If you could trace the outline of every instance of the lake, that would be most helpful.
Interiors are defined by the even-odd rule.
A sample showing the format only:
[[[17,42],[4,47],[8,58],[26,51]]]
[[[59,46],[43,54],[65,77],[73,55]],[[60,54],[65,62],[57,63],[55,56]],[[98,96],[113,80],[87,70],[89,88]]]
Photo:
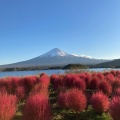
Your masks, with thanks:
[[[49,75],[54,74],[61,74],[65,73],[65,70],[32,70],[30,71],[18,71],[4,72],[0,72],[0,78],[4,77],[15,76],[24,76],[31,75],[35,75],[43,73],[45,73]],[[101,72],[107,70],[120,70],[120,69],[114,69],[106,68],[108,69],[104,68],[95,68],[91,69],[86,69],[86,71],[93,71],[97,72],[100,71]]]

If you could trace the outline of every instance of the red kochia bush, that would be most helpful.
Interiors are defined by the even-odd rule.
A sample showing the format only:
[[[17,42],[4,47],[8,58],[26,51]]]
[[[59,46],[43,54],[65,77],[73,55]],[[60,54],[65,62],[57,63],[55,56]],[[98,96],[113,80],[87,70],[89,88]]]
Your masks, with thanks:
[[[102,81],[99,83],[98,90],[103,92],[105,94],[109,96],[112,92],[112,88],[109,82],[105,81]]]
[[[98,87],[100,81],[99,80],[96,76],[95,78],[92,78],[89,85],[89,89],[96,90]]]
[[[54,74],[53,73],[50,77],[50,81],[54,86],[55,81],[59,80],[58,79],[58,75]]]
[[[2,94],[4,95],[0,94],[0,120],[11,120],[13,118],[16,111],[16,105],[17,107],[16,102],[16,96],[4,94]]]
[[[48,88],[50,83],[50,79],[49,76],[45,75],[42,75],[39,79],[39,83],[40,83],[46,88]]]
[[[45,84],[39,83],[35,85],[32,90],[31,89],[30,95],[35,95],[37,94],[42,95],[40,94],[47,96],[49,95],[48,88],[47,88],[43,85]]]
[[[99,73],[96,73],[96,77],[100,80],[98,81],[104,80],[104,76],[101,72],[97,72]]]
[[[77,89],[72,89],[66,92],[65,93],[61,92],[58,97],[58,103],[60,107],[63,107],[75,110],[76,111],[82,111],[86,108],[86,104],[87,102],[86,97],[83,93],[83,92]]]
[[[115,90],[113,94],[113,97],[118,97],[119,96],[120,98],[120,88],[119,88]]]
[[[45,96],[41,95],[36,95],[34,96],[30,96],[26,102],[26,103],[24,107],[23,116],[23,120],[51,120],[50,107],[48,100],[49,99]]]
[[[113,74],[108,72],[109,73],[104,73],[105,75],[105,79],[112,84],[112,83],[115,79],[114,75]]]
[[[98,93],[93,94],[91,99],[91,103],[94,110],[98,113],[102,113],[107,111],[109,107],[109,101],[108,97],[101,92],[96,92]]]
[[[113,90],[118,89],[116,88],[120,88],[120,79],[118,78],[117,78],[112,82],[112,86]]]
[[[86,74],[85,81],[87,90],[89,87],[89,86],[91,79],[91,74],[87,73]]]
[[[66,74],[65,77],[65,87],[68,88],[72,88],[73,87],[73,83],[76,76],[73,74]]]
[[[37,77],[35,76],[28,76],[21,78],[19,82],[21,82],[19,84],[21,85],[19,86],[24,86],[26,93],[28,94],[33,87],[36,83],[37,81]]]
[[[83,91],[87,90],[86,89],[86,84],[84,80],[77,77],[74,79],[73,86],[73,87],[77,88]]]
[[[18,101],[24,99],[26,95],[25,90],[23,86],[19,86],[15,89],[15,93],[17,97]]]
[[[120,120],[120,97],[114,97],[111,102],[110,104],[109,111],[110,114],[113,119],[114,120]]]

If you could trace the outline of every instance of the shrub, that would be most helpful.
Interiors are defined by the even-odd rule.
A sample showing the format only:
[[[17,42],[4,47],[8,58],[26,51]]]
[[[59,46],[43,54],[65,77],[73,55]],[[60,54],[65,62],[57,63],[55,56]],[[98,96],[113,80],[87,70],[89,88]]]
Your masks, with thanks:
[[[65,87],[68,88],[72,88],[73,86],[74,79],[77,77],[73,74],[67,74],[65,77]]]
[[[113,96],[117,96],[115,97],[119,96],[120,98],[120,88],[119,88],[115,90],[113,94]]]
[[[109,73],[105,74],[105,79],[112,84],[112,83],[115,79],[114,75],[112,73]]]
[[[35,85],[32,90],[31,89],[30,95],[34,95],[39,94],[40,95],[41,94],[47,96],[48,96],[48,88],[47,88],[43,85],[45,84],[39,83]]]
[[[14,117],[16,110],[16,105],[17,107],[16,102],[16,96],[4,94],[2,94],[4,95],[0,94],[0,120],[10,120]]]
[[[110,84],[108,84],[110,83],[106,81],[102,81],[99,83],[98,90],[103,92],[105,94],[109,96],[112,92],[112,88]]]
[[[58,102],[59,107],[63,108],[67,108],[68,107],[67,102],[67,93],[61,92],[60,92],[57,99],[57,104]]]
[[[81,79],[76,77],[76,79],[74,79],[73,87],[77,88],[83,91],[87,90],[86,89],[86,86],[85,81]]]
[[[48,100],[49,99],[45,96],[41,95],[36,95],[34,96],[30,96],[26,102],[26,103],[24,107],[23,116],[23,120],[51,120],[50,107]]]
[[[89,85],[89,89],[96,90],[98,87],[99,83],[99,79],[95,77],[96,78],[92,78]]]
[[[109,107],[109,101],[108,97],[101,92],[96,92],[98,93],[93,94],[91,99],[91,103],[94,110],[98,113],[102,113],[107,111]]]
[[[54,74],[53,73],[50,77],[50,80],[53,85],[58,78],[58,75]]]
[[[53,85],[55,90],[58,88],[57,84],[59,76],[55,74],[52,74],[50,78],[50,80],[52,84]]]
[[[120,88],[120,79],[116,78],[118,79],[116,79],[112,82],[112,86],[113,90],[118,89],[116,88]]]
[[[27,76],[25,77],[20,79],[20,83],[19,83],[22,87],[23,85],[27,94],[28,94],[33,87],[36,83],[37,81],[37,77],[35,76]]]
[[[72,89],[70,90],[69,90],[66,92],[65,93],[61,92],[58,97],[58,103],[60,107],[65,107],[66,108],[73,109],[73,110],[81,112],[82,111],[86,108],[86,104],[87,102],[86,97],[83,93],[83,92],[77,89]]]
[[[0,87],[0,94],[7,94],[7,90],[5,86],[1,86],[3,87]]]
[[[45,75],[42,75],[39,79],[39,83],[43,85],[46,89],[48,88],[50,83],[50,79],[49,76],[48,76],[44,74]]]
[[[91,75],[87,73],[86,74],[85,81],[87,90],[89,87],[89,86],[91,79]]]
[[[19,101],[25,98],[26,95],[25,90],[23,86],[19,86],[15,89],[15,93],[17,97],[18,101]]]
[[[104,75],[100,72],[99,71],[96,75],[96,76],[100,81],[103,80],[104,80]]]
[[[120,120],[120,97],[114,97],[111,102],[110,104],[109,111],[110,114],[113,119],[114,120]]]

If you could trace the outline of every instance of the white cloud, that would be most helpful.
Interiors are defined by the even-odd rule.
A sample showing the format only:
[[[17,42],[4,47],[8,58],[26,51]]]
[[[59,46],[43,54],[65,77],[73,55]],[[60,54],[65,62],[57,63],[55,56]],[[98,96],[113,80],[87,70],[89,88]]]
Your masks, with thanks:
[[[77,57],[81,57],[88,58],[92,58],[92,56],[83,55],[71,54]]]

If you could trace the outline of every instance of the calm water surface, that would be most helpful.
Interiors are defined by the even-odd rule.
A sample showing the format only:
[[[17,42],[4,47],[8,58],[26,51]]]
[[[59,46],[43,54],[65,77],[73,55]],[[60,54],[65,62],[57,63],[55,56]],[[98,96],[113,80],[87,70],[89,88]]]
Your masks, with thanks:
[[[4,77],[15,76],[24,76],[31,75],[35,75],[43,73],[45,73],[49,75],[54,74],[61,74],[65,73],[65,70],[32,70],[30,71],[18,71],[4,72],[0,72],[0,78]],[[87,71],[97,71],[95,72],[100,71],[101,72],[107,70],[111,70],[109,67],[108,69],[102,68],[96,68],[92,69],[87,69]],[[120,70],[120,69],[113,69],[116,70]]]

